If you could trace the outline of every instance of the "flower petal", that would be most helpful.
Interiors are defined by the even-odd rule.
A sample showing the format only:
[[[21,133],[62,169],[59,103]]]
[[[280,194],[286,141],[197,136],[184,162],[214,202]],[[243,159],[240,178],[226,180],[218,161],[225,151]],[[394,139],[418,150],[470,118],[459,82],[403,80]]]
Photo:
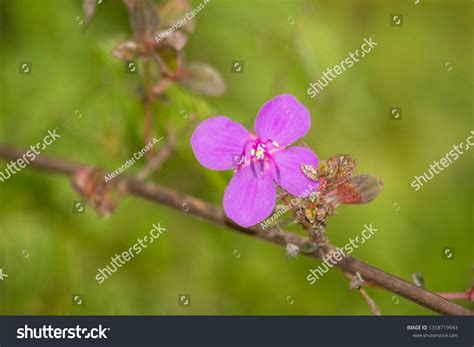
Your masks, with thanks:
[[[270,100],[260,109],[255,122],[255,130],[258,137],[264,141],[271,139],[275,141],[281,146],[287,146],[305,135],[308,131],[311,125],[311,119],[310,114],[306,107],[299,102],[295,97],[289,94],[282,94]]]
[[[224,194],[223,204],[225,212],[229,218],[241,226],[246,227],[254,225],[268,217],[273,211],[276,201],[276,189],[274,181],[269,173],[260,178],[256,178],[251,170],[250,166],[246,166],[235,173],[232,179],[229,183]]]
[[[246,141],[251,140],[250,134],[247,129],[240,124],[231,120],[227,117],[221,116],[216,116],[203,121],[195,130],[190,141],[196,158],[200,164],[207,168],[215,170],[227,170],[231,169],[237,165],[239,159],[235,157],[240,156]]]
[[[318,183],[310,180],[306,177],[302,171],[300,166],[304,164],[308,165],[317,166],[318,162],[317,156],[308,148],[302,147],[291,147],[274,153],[273,158],[278,166],[280,173],[280,179],[278,180],[276,176],[275,179],[280,186],[294,196],[300,196],[312,191],[318,186]]]

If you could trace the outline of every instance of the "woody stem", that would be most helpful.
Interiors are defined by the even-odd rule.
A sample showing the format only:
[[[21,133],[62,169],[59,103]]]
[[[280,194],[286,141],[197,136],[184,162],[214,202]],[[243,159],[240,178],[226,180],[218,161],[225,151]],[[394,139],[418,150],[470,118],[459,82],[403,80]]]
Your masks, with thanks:
[[[291,243],[302,248],[307,239],[294,233],[287,232],[281,233],[276,227],[263,231],[258,228],[244,228],[229,220],[221,208],[189,195],[184,194],[159,185],[139,181],[132,177],[121,176],[117,178],[122,181],[127,193],[157,203],[182,211],[183,203],[187,205],[187,213],[244,234],[283,246]],[[442,297],[395,276],[385,272],[350,256],[346,256],[335,265],[344,271],[354,274],[358,273],[367,281],[438,313],[445,315],[474,315],[473,312]],[[46,156],[38,155],[35,160],[29,163],[30,167],[44,170],[49,172],[62,174],[70,176],[82,168],[89,165],[80,164],[66,160]],[[16,160],[24,155],[25,151],[0,143],[0,158],[11,160]],[[317,259],[321,259],[317,253],[307,255]]]

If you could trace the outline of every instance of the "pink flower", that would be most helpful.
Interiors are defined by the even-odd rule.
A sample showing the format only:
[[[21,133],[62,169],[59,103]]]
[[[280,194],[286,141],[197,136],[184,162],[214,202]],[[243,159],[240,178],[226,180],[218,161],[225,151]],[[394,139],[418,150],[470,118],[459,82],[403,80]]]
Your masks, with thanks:
[[[224,116],[216,116],[203,121],[196,129],[191,138],[191,144],[195,155],[200,164],[207,168],[215,170],[225,170],[236,169],[235,173],[225,191],[223,202],[224,209],[227,216],[241,226],[246,227],[253,225],[267,218],[273,211],[276,201],[276,183],[295,197],[306,193],[315,184],[305,176],[300,168],[303,164],[317,166],[318,160],[316,156],[310,149],[303,147],[287,147],[293,142],[307,134],[311,124],[310,112],[293,96],[286,93],[268,101],[259,111],[254,126],[256,135],[252,134],[240,124]]]

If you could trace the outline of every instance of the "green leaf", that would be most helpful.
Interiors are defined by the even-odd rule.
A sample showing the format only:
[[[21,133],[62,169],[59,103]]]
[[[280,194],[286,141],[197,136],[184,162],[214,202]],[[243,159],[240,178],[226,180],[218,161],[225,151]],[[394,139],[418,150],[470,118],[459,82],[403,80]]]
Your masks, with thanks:
[[[156,53],[158,54],[161,59],[161,61],[165,66],[166,70],[169,70],[166,72],[171,72],[176,73],[179,69],[181,65],[180,53],[177,50],[170,46],[166,45],[159,45],[156,49]]]

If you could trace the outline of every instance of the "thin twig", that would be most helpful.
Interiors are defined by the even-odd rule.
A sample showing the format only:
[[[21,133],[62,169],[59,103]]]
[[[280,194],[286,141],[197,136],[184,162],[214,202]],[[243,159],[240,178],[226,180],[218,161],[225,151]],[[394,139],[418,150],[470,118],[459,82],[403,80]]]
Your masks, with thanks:
[[[151,143],[153,139],[153,106],[155,98],[154,89],[153,90],[151,71],[151,61],[144,61],[144,87],[145,91],[144,106],[145,117],[144,118],[144,140],[146,146]],[[168,128],[167,140],[166,144],[157,151],[154,147],[148,151],[146,155],[147,161],[146,165],[137,176],[138,180],[143,180],[149,176],[153,172],[159,170],[163,162],[167,160],[172,153],[175,143],[175,137],[173,132]]]
[[[469,301],[474,301],[474,297],[468,292],[462,292],[458,293],[437,293],[437,295],[449,300],[455,300],[457,299]]]
[[[229,227],[233,230],[267,241],[284,246],[291,242],[301,249],[307,239],[294,233],[286,232],[282,234],[274,227],[263,232],[259,227],[243,228],[227,218],[224,212],[221,208],[191,196],[154,184],[142,182],[132,177],[121,176],[115,179],[120,179],[128,193],[155,202],[168,206],[205,219],[216,224]],[[369,282],[443,315],[474,315],[474,312],[447,300],[436,294],[418,287],[413,284],[381,270],[350,256],[346,256],[335,265],[344,271],[354,274],[358,272]],[[78,170],[86,166],[70,161],[40,155],[28,165],[33,168],[38,168],[51,172],[72,175]],[[0,143],[0,157],[9,160],[15,160],[24,155],[24,151]],[[313,258],[320,259],[316,254],[310,254]]]
[[[351,280],[349,286],[350,290],[357,289],[366,301],[369,307],[374,315],[381,315],[381,311],[380,310],[373,299],[370,297],[363,287],[366,283],[359,273],[356,273],[355,275],[351,273],[345,272],[345,276],[349,278]]]
[[[137,179],[142,181],[146,179],[152,172],[160,170],[162,165],[171,155],[173,153],[176,140],[175,136],[172,130],[168,129],[167,132],[167,139],[165,143],[153,156],[149,158],[147,165],[141,170],[137,176]]]
[[[381,311],[380,310],[373,299],[369,296],[363,287],[362,287],[358,289],[359,293],[363,296],[371,310],[374,315],[381,315]]]
[[[144,61],[144,86],[145,90],[144,105],[145,118],[144,121],[144,139],[145,145],[151,143],[153,136],[153,107],[154,97],[152,84],[151,77],[151,65],[149,61]],[[155,152],[153,149],[147,152],[147,157],[150,161],[153,157]]]
[[[150,158],[146,166],[137,174],[136,178],[142,181],[146,179],[152,172],[159,172],[163,164],[173,153],[175,149],[177,139],[187,133],[194,122],[196,118],[194,114],[190,114],[192,115],[187,123],[177,134],[170,128],[167,129],[167,140],[165,144],[157,151],[155,155]]]

